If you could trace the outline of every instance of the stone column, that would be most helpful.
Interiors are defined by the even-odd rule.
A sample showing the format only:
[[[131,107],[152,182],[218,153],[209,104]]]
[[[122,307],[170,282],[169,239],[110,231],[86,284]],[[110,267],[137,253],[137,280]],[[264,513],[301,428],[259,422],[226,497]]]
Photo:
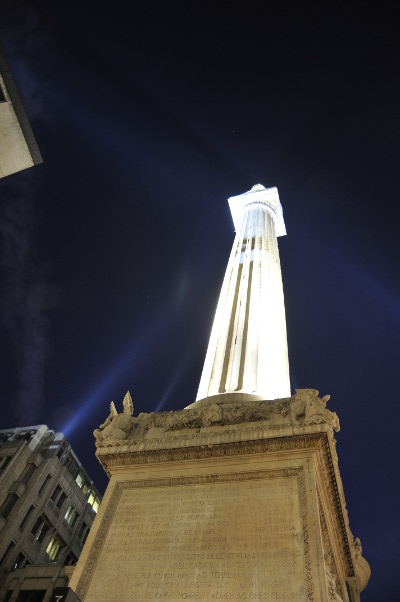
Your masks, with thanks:
[[[249,192],[230,198],[229,203],[236,230],[236,234],[221,291],[199,388],[196,400],[224,393],[240,392],[268,399],[290,397],[290,387],[284,301],[277,237],[286,234],[277,188],[266,189],[261,185],[256,185]]]

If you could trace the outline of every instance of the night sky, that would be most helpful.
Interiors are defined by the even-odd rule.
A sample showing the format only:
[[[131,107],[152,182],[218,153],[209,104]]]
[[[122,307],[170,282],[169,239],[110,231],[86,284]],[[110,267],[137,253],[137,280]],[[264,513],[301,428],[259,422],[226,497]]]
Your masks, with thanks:
[[[255,183],[278,187],[288,235],[279,239],[285,298],[292,389],[310,387],[332,395],[328,407],[338,413],[342,430],[337,434],[339,461],[352,532],[361,538],[363,553],[373,569],[370,583],[362,596],[363,602],[399,602],[400,594],[399,367],[400,304],[399,263],[399,142],[400,124],[398,19],[382,2],[372,9],[347,3],[336,14],[321,5],[256,3],[162,2],[94,3],[81,2],[3,2],[0,37],[44,159],[44,164],[0,181],[1,264],[0,269],[1,320],[0,343],[2,410],[0,428],[42,423],[63,432],[102,492],[108,481],[95,457],[93,431],[107,416],[111,399],[120,411],[125,390],[131,390],[136,413],[184,408],[195,399],[220,288],[235,232],[226,198],[249,190]]]

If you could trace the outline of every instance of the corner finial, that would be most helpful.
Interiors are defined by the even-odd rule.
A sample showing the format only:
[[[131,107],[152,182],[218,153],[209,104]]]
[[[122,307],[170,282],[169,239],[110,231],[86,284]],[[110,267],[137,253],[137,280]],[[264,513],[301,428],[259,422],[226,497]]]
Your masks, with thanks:
[[[124,413],[130,415],[128,416],[132,416],[133,412],[133,404],[131,396],[129,391],[128,390],[123,400],[123,411]]]

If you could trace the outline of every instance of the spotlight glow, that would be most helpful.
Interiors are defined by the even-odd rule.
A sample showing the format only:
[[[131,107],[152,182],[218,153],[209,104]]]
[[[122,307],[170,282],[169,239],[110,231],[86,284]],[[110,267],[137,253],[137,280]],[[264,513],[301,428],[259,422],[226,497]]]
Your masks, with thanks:
[[[182,377],[184,373],[188,363],[189,357],[190,356],[186,355],[184,360],[180,362],[170,381],[164,391],[154,412],[159,412],[163,407],[165,403],[178,384]]]
[[[71,419],[63,426],[61,430],[67,438],[78,427],[98,402],[103,402],[105,397],[115,386],[118,381],[127,369],[131,368],[132,379],[141,368],[145,354],[151,349],[159,332],[167,324],[171,314],[170,310],[166,310],[160,315],[142,335],[134,340],[132,344],[123,354],[104,378],[89,395],[82,400],[77,406]]]

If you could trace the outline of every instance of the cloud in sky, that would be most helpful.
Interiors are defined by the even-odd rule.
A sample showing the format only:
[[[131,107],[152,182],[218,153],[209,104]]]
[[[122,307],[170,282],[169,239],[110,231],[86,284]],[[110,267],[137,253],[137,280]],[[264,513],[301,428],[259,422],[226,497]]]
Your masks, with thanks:
[[[2,201],[0,208],[0,250],[1,254],[0,265],[2,286],[1,293],[1,320],[10,338],[17,366],[18,380],[18,388],[14,410],[15,417],[25,423],[35,423],[39,417],[44,398],[45,369],[50,347],[49,336],[50,320],[45,312],[46,305],[32,302],[32,287],[34,291],[38,280],[43,276],[44,268],[34,256],[32,250],[35,220],[34,211],[34,199],[38,192],[38,180],[34,176],[33,171],[27,171],[10,177],[1,183]]]

